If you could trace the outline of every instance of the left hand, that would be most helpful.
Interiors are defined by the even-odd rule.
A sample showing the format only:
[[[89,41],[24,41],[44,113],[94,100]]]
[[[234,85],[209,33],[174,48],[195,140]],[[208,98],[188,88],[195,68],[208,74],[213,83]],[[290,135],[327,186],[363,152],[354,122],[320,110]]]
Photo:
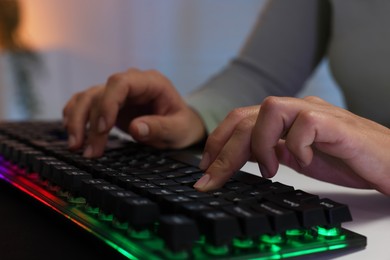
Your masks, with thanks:
[[[194,185],[199,191],[207,191],[221,187],[225,182],[251,158],[257,160],[261,172],[264,177],[271,178],[276,174],[280,162],[305,175],[328,182],[356,188],[374,188],[390,196],[390,161],[388,157],[390,149],[390,129],[367,119],[358,116],[348,111],[332,105],[316,97],[307,97],[302,99],[283,97],[267,97],[261,106],[239,108],[232,111],[213,133],[209,137],[206,143],[200,167],[207,173]]]

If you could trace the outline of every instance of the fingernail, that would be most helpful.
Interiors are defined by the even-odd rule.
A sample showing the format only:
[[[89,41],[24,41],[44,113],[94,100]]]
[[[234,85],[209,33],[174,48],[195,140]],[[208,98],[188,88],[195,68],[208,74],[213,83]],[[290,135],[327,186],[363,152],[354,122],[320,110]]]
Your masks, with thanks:
[[[203,175],[194,185],[194,188],[199,189],[204,189],[209,181],[210,179],[210,175],[208,174]]]
[[[147,137],[149,134],[149,128],[147,124],[140,122],[142,123],[138,123],[136,127],[137,127],[138,131],[138,135],[139,133],[140,137]]]
[[[89,158],[93,156],[93,147],[90,145],[88,145],[84,151],[83,156],[84,157]]]
[[[76,145],[76,140],[75,136],[71,135],[68,137],[68,147],[70,147],[70,148]]]
[[[205,152],[202,156],[202,158],[199,164],[199,168],[202,170],[206,170],[208,168],[210,160],[210,157],[208,152]]]
[[[259,164],[260,173],[261,173],[263,177],[268,178],[270,177],[269,171],[265,168],[267,167],[262,166],[264,165]]]
[[[98,132],[101,133],[105,132],[106,130],[106,123],[103,117],[100,117],[98,121]]]

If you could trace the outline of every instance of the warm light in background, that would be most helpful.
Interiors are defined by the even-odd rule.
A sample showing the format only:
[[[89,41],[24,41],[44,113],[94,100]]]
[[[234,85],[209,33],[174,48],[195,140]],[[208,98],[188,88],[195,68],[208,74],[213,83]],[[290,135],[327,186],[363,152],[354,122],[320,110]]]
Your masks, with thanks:
[[[52,48],[59,47],[64,42],[62,38],[61,40],[61,32],[55,29],[59,27],[57,25],[58,19],[49,19],[51,15],[55,17],[56,13],[50,11],[50,6],[53,1],[47,0],[36,0],[32,1],[26,0],[19,0],[21,6],[22,14],[22,18],[21,35],[25,41],[36,48],[42,49],[43,48]],[[63,33],[62,37],[64,37]]]

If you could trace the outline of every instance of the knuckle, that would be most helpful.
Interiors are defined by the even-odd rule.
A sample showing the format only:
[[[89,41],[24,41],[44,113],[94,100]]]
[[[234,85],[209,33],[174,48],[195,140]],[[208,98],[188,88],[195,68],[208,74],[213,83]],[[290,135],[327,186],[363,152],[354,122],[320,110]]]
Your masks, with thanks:
[[[85,92],[80,92],[75,94],[74,97],[74,98],[76,101],[77,102],[83,102],[87,99],[89,98],[89,94],[88,91],[83,91]]]
[[[251,117],[245,117],[238,123],[235,129],[235,134],[241,135],[242,134],[246,133],[252,129],[255,123],[255,119],[254,121]]]
[[[111,86],[120,85],[125,79],[125,74],[123,73],[116,73],[109,76],[109,78],[107,80],[107,86]]]
[[[160,78],[164,77],[158,70],[154,69],[151,69],[144,72],[146,73],[150,76],[153,77]]]
[[[112,74],[112,75],[108,77],[107,81],[107,85],[114,84],[116,84],[121,80],[122,76],[121,74],[117,73],[116,74]]]
[[[317,96],[307,96],[303,98],[306,101],[313,103],[324,103],[325,101],[319,97]]]
[[[281,97],[269,96],[264,99],[261,106],[261,110],[266,111],[272,111],[278,109],[282,104],[283,103],[283,99]]]
[[[236,108],[229,112],[229,114],[227,116],[228,119],[236,120],[237,119],[241,121],[244,117],[245,119],[246,113],[247,115],[245,108]]]
[[[145,73],[150,81],[151,82],[157,82],[162,83],[161,85],[163,86],[168,85],[172,85],[171,81],[159,71],[154,69],[149,70],[145,71]],[[161,84],[157,84],[157,86],[159,85]]]
[[[316,124],[321,117],[321,116],[317,111],[311,110],[301,110],[298,116],[300,120],[303,124],[308,126]]]

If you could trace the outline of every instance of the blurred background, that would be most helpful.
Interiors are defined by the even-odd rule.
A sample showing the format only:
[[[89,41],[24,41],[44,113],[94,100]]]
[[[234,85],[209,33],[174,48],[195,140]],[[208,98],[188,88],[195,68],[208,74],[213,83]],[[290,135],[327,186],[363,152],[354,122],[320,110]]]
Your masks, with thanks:
[[[229,62],[239,51],[256,20],[264,4],[265,0],[211,0],[166,0],[162,1],[150,0],[70,0],[64,1],[42,0],[0,0],[0,119],[51,119],[60,118],[63,106],[72,94],[93,85],[104,83],[111,74],[135,67],[142,69],[156,69],[168,76],[183,95],[194,89]],[[306,90],[299,95],[315,94],[339,106],[344,106],[342,96],[329,74],[324,60],[313,78],[308,81]]]

